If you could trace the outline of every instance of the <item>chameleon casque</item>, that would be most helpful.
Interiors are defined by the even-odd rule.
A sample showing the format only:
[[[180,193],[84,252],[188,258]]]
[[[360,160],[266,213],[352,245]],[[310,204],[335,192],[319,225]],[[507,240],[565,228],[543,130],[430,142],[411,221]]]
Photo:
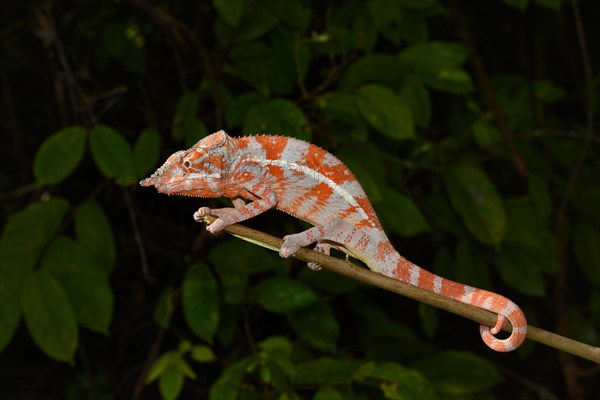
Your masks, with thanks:
[[[491,349],[502,352],[512,351],[522,344],[527,334],[527,322],[520,308],[510,300],[500,295],[445,279],[415,265],[400,255],[394,248],[384,232],[371,204],[361,186],[349,169],[333,155],[315,145],[290,137],[266,135],[231,137],[221,130],[204,138],[189,149],[176,152],[153,174],[139,183],[143,186],[155,186],[160,193],[212,198],[225,196],[232,200],[234,208],[211,209],[203,206],[194,215],[195,221],[201,221],[204,215],[209,214],[219,217],[206,228],[213,234],[232,224],[249,219],[275,207],[315,226],[303,232],[285,236],[280,252],[281,257],[289,257],[301,247],[316,243],[315,250],[328,254],[332,246],[364,262],[371,270],[441,295],[497,313],[498,319],[495,327],[480,326],[480,333],[483,340]],[[504,340],[494,337],[509,320],[513,328],[510,336]],[[318,265],[308,264],[313,269],[319,269]]]

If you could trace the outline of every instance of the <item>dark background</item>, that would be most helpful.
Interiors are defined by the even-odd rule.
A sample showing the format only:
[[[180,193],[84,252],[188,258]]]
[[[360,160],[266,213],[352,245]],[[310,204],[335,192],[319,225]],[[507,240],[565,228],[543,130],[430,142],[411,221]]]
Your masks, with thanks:
[[[279,0],[232,1],[219,9],[211,1],[60,1],[4,2],[0,6],[0,219],[4,227],[10,216],[43,198],[65,197],[72,207],[93,198],[108,217],[116,248],[116,261],[109,277],[114,303],[108,336],[82,328],[72,364],[52,360],[36,347],[24,322],[0,354],[0,399],[160,398],[156,382],[144,387],[143,380],[156,356],[177,348],[182,340],[206,344],[190,330],[180,304],[181,286],[187,270],[196,262],[206,263],[218,278],[220,313],[228,316],[232,336],[219,332],[211,345],[219,361],[206,364],[189,362],[199,378],[185,381],[181,398],[205,398],[225,367],[256,353],[256,343],[272,335],[282,335],[294,343],[294,364],[328,357],[360,361],[395,362],[420,371],[431,381],[438,398],[591,399],[600,389],[599,366],[541,345],[530,345],[511,354],[496,354],[481,345],[475,324],[444,312],[432,313],[408,300],[375,289],[347,284],[343,278],[323,280],[342,288],[328,290],[311,281],[301,263],[269,258],[277,267],[250,275],[248,289],[237,304],[227,304],[211,249],[230,238],[214,239],[190,218],[197,207],[219,201],[169,197],[106,176],[88,150],[71,175],[57,184],[37,184],[32,167],[38,149],[50,135],[68,126],[110,126],[133,145],[143,130],[153,128],[161,142],[154,168],[175,151],[222,127],[232,135],[263,132],[304,137],[337,155],[355,170],[370,197],[377,192],[375,207],[392,240],[404,256],[429,269],[504,294],[523,307],[532,324],[598,346],[600,328],[600,258],[595,238],[600,240],[597,138],[593,130],[597,112],[600,10],[596,1],[437,1],[417,2],[388,0],[390,22],[386,29],[359,1],[300,1],[308,19],[304,25],[291,7],[283,17]],[[410,74],[423,85],[431,111],[416,118],[414,138],[394,138],[362,120],[358,111],[345,119],[321,104],[334,92],[352,93],[363,84],[375,83],[402,94]],[[332,309],[341,330],[329,351],[308,342],[286,316],[266,312],[257,300],[256,286],[276,274],[280,266],[291,276],[307,282]],[[447,191],[447,169],[462,163],[482,167],[509,211],[509,231],[498,247],[483,242],[466,227]],[[543,182],[550,206],[538,225],[549,238],[545,253],[557,266],[506,279],[494,261],[501,253],[515,251],[510,208],[513,199],[529,197],[532,175]],[[468,51],[468,59],[456,68],[466,72],[472,85],[435,79],[414,71],[370,67],[351,69],[368,54],[397,55],[416,43],[455,42]],[[422,363],[450,349],[468,352],[494,364],[503,380],[480,392],[451,390],[477,378],[457,371],[456,381],[428,377]],[[277,386],[255,371],[246,374],[243,398],[277,398],[282,393],[309,399],[326,384],[304,385],[287,376]],[[277,98],[289,100],[304,114],[305,123],[288,122],[286,115],[247,117],[250,107]],[[305,226],[275,211],[246,224],[281,237]],[[428,229],[402,230],[404,220],[415,222],[412,214],[398,216],[392,191],[412,200],[427,221]],[[373,398],[383,396],[377,385],[331,381],[346,396]],[[168,287],[174,291],[173,309],[167,327],[158,327],[154,317],[159,297]],[[292,53],[278,52],[279,45],[291,50],[301,42],[310,56],[301,77],[295,73]],[[475,121],[483,121],[494,131],[488,144],[472,130]],[[73,235],[72,213],[68,213],[56,234]],[[274,23],[263,31],[251,22],[273,12]],[[533,85],[538,81],[550,82],[553,93],[544,98]],[[369,309],[384,313],[395,324],[368,319]],[[279,86],[264,76],[276,75],[286,68],[292,71]],[[473,261],[474,270],[450,272],[466,260]],[[252,75],[250,66],[274,58],[275,62],[261,64],[262,74]],[[241,16],[234,25],[223,20],[224,12]],[[247,107],[233,101],[244,93],[251,94]],[[483,280],[479,280],[478,263],[487,264]],[[360,23],[368,24],[366,45]],[[327,34],[331,42],[319,43],[319,35]],[[579,29],[586,37],[584,56]],[[192,97],[192,113],[183,110]],[[404,15],[395,19],[398,4]],[[239,269],[247,264],[241,253]]]

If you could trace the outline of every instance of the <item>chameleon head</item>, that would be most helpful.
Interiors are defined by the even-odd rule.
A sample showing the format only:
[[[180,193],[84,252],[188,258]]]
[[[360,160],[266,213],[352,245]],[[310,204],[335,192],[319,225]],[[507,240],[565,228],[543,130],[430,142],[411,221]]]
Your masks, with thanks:
[[[140,186],[155,186],[159,193],[185,195],[199,197],[218,197],[222,195],[227,185],[228,172],[232,161],[230,155],[235,154],[236,142],[222,130],[202,139],[189,149],[176,152],[168,158],[166,162],[149,177],[140,182]]]

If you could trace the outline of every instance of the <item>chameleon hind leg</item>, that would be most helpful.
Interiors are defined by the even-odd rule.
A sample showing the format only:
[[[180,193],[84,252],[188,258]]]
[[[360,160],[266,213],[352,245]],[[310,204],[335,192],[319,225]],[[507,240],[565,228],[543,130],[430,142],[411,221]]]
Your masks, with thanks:
[[[297,252],[300,247],[304,247],[316,242],[315,251],[328,255],[330,254],[330,250],[334,248],[339,250],[346,254],[346,258],[348,258],[348,251],[341,245],[334,244],[340,241],[339,240],[348,230],[353,228],[351,224],[338,219],[335,219],[323,225],[316,226],[305,231],[283,237],[284,242],[279,252],[280,256],[286,258]],[[307,264],[311,270],[320,270],[321,268],[317,262],[311,262]],[[336,237],[338,240],[332,240]]]

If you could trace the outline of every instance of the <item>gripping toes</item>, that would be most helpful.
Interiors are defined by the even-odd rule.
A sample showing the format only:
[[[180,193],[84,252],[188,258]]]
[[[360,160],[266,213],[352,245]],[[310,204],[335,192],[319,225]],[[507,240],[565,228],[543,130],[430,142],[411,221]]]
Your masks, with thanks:
[[[288,258],[289,257],[298,251],[301,246],[299,243],[294,240],[294,235],[288,235],[283,237],[283,243],[279,251],[280,256],[284,258]]]

